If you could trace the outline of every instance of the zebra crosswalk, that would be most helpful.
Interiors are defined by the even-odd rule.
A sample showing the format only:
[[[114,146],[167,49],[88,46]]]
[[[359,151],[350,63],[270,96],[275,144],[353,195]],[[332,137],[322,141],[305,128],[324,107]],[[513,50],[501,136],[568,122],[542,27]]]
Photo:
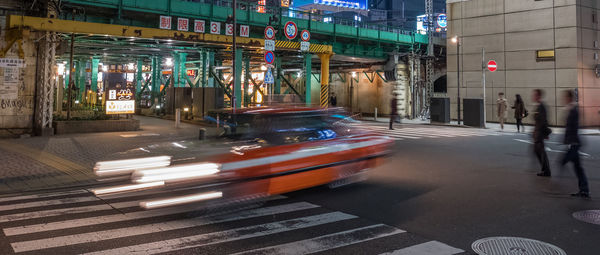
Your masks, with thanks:
[[[460,128],[435,126],[413,125],[397,125],[394,130],[390,130],[387,126],[362,123],[358,124],[353,124],[354,127],[365,129],[379,135],[387,136],[396,140],[404,140],[430,138],[444,138],[467,137],[501,136],[501,134],[493,131],[476,129]]]
[[[263,205],[242,210],[207,214],[197,213],[193,207],[166,208],[146,211],[138,207],[138,197],[123,197],[101,200],[85,190],[6,197],[0,198],[0,228],[3,234],[0,238],[0,254],[155,254],[159,253],[180,254],[305,254],[321,252],[336,254],[458,254],[464,251],[439,242],[425,239],[388,225],[374,223],[351,214],[327,209],[318,205],[281,196],[271,197]]]

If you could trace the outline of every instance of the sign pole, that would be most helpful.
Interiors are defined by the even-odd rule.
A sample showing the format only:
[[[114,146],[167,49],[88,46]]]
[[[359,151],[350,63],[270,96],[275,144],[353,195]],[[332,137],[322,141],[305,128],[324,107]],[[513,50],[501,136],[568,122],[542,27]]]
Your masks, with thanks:
[[[457,122],[459,126],[461,123],[461,111],[460,92],[461,87],[460,80],[460,47],[461,39],[457,38],[457,86]]]
[[[483,128],[486,128],[487,114],[486,109],[486,69],[487,67],[485,63],[485,48],[482,48],[482,75],[483,95],[483,120]]]

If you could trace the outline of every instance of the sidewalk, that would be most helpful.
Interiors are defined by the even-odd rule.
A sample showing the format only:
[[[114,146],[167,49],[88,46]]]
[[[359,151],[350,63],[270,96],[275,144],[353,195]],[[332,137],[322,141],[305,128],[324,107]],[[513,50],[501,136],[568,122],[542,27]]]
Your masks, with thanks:
[[[449,123],[433,123],[429,120],[414,119],[412,120],[407,119],[403,119],[397,124],[416,125],[430,125],[449,126],[456,127],[475,128],[471,127],[462,125],[458,125],[457,121],[452,121]],[[587,128],[585,129],[580,129],[580,135],[600,135],[600,129]],[[360,120],[363,121],[381,123],[389,123],[389,118],[383,117],[378,117],[376,122],[373,117],[367,117]],[[491,122],[486,122],[486,129],[502,131],[499,123]],[[504,124],[504,132],[518,131],[515,124]],[[564,128],[560,127],[551,127],[554,134],[564,134]],[[526,132],[531,132],[534,126],[530,125],[526,125],[525,128]]]
[[[209,128],[181,122],[180,128],[176,129],[173,121],[141,116],[135,116],[140,122],[141,130],[128,132],[116,132],[61,135],[49,137],[36,137],[16,139],[6,139],[0,140],[0,162],[4,162],[0,168],[0,194],[66,187],[79,186],[89,186],[97,183],[92,168],[96,161],[115,159],[114,154],[156,143],[175,140],[198,139],[199,128]]]

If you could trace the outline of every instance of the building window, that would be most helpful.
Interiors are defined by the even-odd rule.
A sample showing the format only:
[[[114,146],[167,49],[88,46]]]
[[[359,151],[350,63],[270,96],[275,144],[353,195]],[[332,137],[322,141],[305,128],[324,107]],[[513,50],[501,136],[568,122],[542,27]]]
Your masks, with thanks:
[[[555,51],[553,50],[540,50],[536,51],[536,60],[539,61],[554,61],[555,59]]]

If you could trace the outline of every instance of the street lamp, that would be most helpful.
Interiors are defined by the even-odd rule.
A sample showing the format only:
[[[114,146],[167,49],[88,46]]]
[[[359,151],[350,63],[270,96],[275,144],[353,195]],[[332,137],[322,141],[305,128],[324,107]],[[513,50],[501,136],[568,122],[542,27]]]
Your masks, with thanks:
[[[461,112],[460,91],[460,65],[459,67],[460,61],[460,44],[461,42],[459,37],[458,36],[454,36],[453,38],[452,36],[451,42],[456,45],[456,54],[457,64],[456,62],[457,70],[457,121],[460,126],[461,123]]]

